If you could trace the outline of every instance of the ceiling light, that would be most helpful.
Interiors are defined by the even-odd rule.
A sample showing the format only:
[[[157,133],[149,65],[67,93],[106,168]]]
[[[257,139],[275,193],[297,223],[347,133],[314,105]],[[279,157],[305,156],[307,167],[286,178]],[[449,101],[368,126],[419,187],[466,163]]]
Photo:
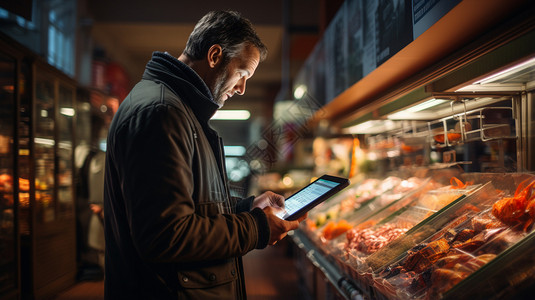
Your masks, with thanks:
[[[82,103],[80,106],[80,109],[83,111],[90,111],[91,107],[91,105],[89,103],[85,102],[86,103]]]
[[[63,115],[67,116],[71,116],[71,117],[75,115],[75,110],[72,108],[62,107],[64,108],[60,108],[60,113]]]
[[[37,144],[52,146],[56,145],[55,144],[55,141],[53,139],[41,138],[36,138],[38,137],[34,138],[34,142]]]
[[[246,151],[245,147],[241,146],[224,146],[225,157],[226,156],[242,156],[244,155]]]
[[[535,57],[507,69],[491,75],[481,80],[474,83],[475,84],[484,84],[493,82],[506,77],[516,72],[519,72],[534,65],[535,65]]]
[[[433,107],[437,106],[444,103],[450,102],[452,100],[441,99],[437,99],[433,98],[427,101],[408,108],[404,111],[409,112],[416,112],[420,111]]]
[[[299,100],[300,99],[304,96],[307,91],[307,87],[304,85],[299,85],[294,91],[294,98]]]
[[[374,134],[389,131],[397,128],[397,123],[393,121],[389,120],[370,120],[363,123],[347,128],[345,132],[352,134]]]
[[[218,110],[211,119],[212,120],[248,120],[250,117],[250,112],[247,110]]]
[[[446,103],[450,102],[452,100],[442,99],[437,99],[433,98],[429,100],[419,104],[413,106],[398,112],[392,114],[386,117],[389,119],[394,120],[402,120],[406,119],[409,120],[414,118],[415,117],[414,113],[423,111],[430,108]]]

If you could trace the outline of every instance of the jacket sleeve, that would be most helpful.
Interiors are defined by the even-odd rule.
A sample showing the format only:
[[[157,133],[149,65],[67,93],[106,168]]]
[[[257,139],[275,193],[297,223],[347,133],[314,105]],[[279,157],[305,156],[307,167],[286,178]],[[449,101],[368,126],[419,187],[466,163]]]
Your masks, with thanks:
[[[150,262],[188,262],[218,260],[241,256],[254,249],[266,247],[269,239],[269,228],[265,214],[260,209],[234,214],[217,214],[210,216],[204,216],[195,213],[192,164],[194,152],[194,134],[183,112],[174,107],[159,104],[154,108],[141,111],[123,125],[120,143],[124,169],[124,173],[121,187],[124,197],[127,216],[133,241],[140,255]],[[195,199],[200,203],[209,203],[208,199]]]
[[[241,198],[235,199],[236,204],[235,207],[235,211],[238,213],[251,211],[253,201],[255,197],[253,196],[249,196],[249,197],[242,199]]]

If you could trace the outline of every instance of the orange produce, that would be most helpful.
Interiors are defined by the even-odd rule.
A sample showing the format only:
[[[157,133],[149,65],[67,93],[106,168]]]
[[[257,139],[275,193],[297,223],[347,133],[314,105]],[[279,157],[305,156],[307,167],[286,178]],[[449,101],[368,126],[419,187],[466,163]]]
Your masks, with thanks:
[[[28,179],[20,178],[19,179],[19,189],[22,191],[29,191],[30,187],[30,183]]]
[[[449,142],[460,140],[461,138],[461,134],[459,133],[447,133],[447,137]],[[445,141],[445,139],[444,134],[438,134],[434,136],[434,140],[439,143],[444,143]]]
[[[329,221],[323,231],[323,237],[328,240],[331,240],[341,235],[351,229],[352,229],[352,226],[345,220],[343,219],[336,223],[332,221]]]
[[[451,188],[454,189],[462,189],[467,187],[468,186],[473,184],[473,182],[469,182],[463,183],[462,181],[455,177],[452,177],[450,180]]]
[[[312,231],[315,231],[317,229],[316,222],[312,221],[313,220],[306,219],[306,223],[305,223],[308,229]]]
[[[492,214],[501,221],[508,225],[513,226],[520,224],[524,224],[523,228],[526,232],[528,228],[535,220],[535,181],[529,181],[532,179],[526,179],[518,185],[518,186],[513,197],[504,197],[493,204],[492,210]]]
[[[8,191],[8,192],[12,190],[12,185],[13,183],[12,176],[8,174],[0,174],[0,191]]]

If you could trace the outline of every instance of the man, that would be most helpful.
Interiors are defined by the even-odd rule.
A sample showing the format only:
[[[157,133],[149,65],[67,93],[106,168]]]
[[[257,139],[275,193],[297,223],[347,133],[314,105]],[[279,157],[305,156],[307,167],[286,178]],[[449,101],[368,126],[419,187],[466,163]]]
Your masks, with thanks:
[[[227,184],[222,143],[216,132],[209,127],[208,120],[234,94],[242,95],[245,91],[246,82],[254,73],[260,61],[265,58],[267,51],[248,21],[235,12],[210,12],[200,20],[189,37],[185,50],[177,59],[166,53],[155,52],[147,65],[141,81],[136,85],[120,106],[109,129],[106,167],[104,213],[106,235],[105,299],[246,299],[241,256],[254,249],[261,249],[282,239],[288,231],[297,228],[298,222],[283,221],[274,215],[275,210],[284,205],[283,197],[270,192],[254,197],[237,200],[231,198]]]

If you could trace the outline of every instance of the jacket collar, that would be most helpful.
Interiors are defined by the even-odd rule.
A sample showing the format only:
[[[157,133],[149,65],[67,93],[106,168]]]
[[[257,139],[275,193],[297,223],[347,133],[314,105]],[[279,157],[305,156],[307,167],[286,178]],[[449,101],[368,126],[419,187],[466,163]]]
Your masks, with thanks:
[[[212,94],[205,83],[193,69],[167,53],[161,52],[153,52],[151,60],[147,63],[145,71],[142,78],[147,80],[160,81],[173,91],[176,95],[192,109],[198,120],[206,124],[215,113],[219,107],[215,102]]]

